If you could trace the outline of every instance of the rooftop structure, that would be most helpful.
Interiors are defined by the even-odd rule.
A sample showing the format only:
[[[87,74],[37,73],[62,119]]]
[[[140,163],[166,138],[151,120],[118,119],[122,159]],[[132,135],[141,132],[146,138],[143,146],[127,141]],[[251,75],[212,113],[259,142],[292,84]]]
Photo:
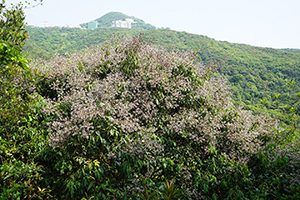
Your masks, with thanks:
[[[63,27],[74,28],[81,28],[81,26],[77,25],[66,25]]]
[[[131,28],[131,24],[134,23],[135,23],[133,19],[126,19],[125,21],[121,20],[117,20],[112,22],[112,26],[114,27],[129,28],[129,29]]]
[[[52,27],[53,26],[49,24],[48,21],[42,21],[41,23],[41,27],[44,28],[48,27]]]

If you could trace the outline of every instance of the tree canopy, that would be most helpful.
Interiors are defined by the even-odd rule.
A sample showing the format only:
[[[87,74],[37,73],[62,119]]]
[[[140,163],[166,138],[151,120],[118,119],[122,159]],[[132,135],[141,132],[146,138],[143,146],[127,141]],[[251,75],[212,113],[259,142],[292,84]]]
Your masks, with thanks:
[[[32,28],[28,27],[30,38],[26,43],[23,51],[31,58],[43,57],[50,60],[56,53],[63,55],[67,52],[72,53],[83,49],[92,45],[97,46],[103,42],[107,42],[113,35],[126,36],[136,36],[143,33],[153,44],[162,46],[168,50],[186,50],[191,49],[196,51],[204,64],[215,63],[217,66],[217,71],[227,78],[231,86],[232,98],[235,105],[243,103],[246,109],[251,110],[255,113],[268,112],[276,116],[283,122],[289,126],[290,122],[284,118],[284,113],[280,105],[290,103],[297,98],[299,90],[299,77],[300,54],[283,50],[249,46],[251,45],[237,44],[213,40],[209,37],[164,29],[154,30],[152,31],[120,28],[99,28],[95,30],[86,30],[66,28]],[[262,104],[260,100],[273,96],[277,93],[285,93],[288,89],[287,80],[293,80],[296,82],[290,94],[290,98],[284,98],[285,95],[281,96],[275,104]]]
[[[277,120],[268,114],[254,114],[231,101],[229,86],[210,58],[205,58],[207,49],[179,51],[161,47],[149,42],[149,38],[143,36],[113,37],[105,43],[79,51],[52,56],[47,60],[40,59],[27,61],[21,53],[27,35],[24,25],[24,13],[20,4],[8,9],[1,4],[0,15],[0,71],[0,199],[181,199],[300,199],[300,159],[300,141],[289,137],[289,132],[278,127]],[[232,82],[240,84],[248,78],[235,73]],[[158,30],[164,33],[166,38],[172,38],[173,31],[167,30]],[[268,80],[272,74],[261,74],[262,80]],[[293,58],[297,54],[284,52]],[[289,81],[289,86],[295,86],[295,81]],[[72,28],[65,31],[74,34]],[[199,55],[205,63],[200,62]],[[187,33],[176,33],[183,36]],[[250,88],[256,91],[255,85]],[[207,42],[211,39],[203,37]]]

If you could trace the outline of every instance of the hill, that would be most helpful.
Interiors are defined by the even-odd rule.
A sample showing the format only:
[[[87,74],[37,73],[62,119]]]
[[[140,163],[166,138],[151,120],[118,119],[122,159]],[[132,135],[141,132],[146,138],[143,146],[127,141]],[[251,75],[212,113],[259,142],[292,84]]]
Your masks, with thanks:
[[[288,52],[300,53],[300,49],[287,48],[285,49],[281,49]]]
[[[289,103],[297,98],[297,93],[300,92],[300,54],[284,50],[268,48],[256,47],[248,45],[231,43],[224,41],[218,41],[205,36],[164,29],[150,30],[128,29],[111,27],[107,28],[99,28],[94,30],[84,29],[60,28],[56,27],[52,28],[27,28],[30,38],[26,43],[23,51],[30,57],[35,58],[42,57],[49,60],[56,53],[63,54],[67,52],[71,53],[92,45],[97,45],[108,40],[115,35],[124,36],[133,36],[142,34],[155,44],[165,47],[166,49],[185,50],[191,49],[196,50],[204,63],[205,64],[212,62],[216,64],[218,72],[227,78],[232,86],[233,100],[236,105],[240,104],[244,104],[245,108],[253,111],[256,113],[267,111],[277,116],[284,121],[284,115],[280,103]],[[277,93],[287,93],[288,88],[286,79],[295,79],[296,83],[293,87],[293,91],[290,93],[288,98],[284,95],[275,104],[270,102],[262,104],[261,99],[267,98]]]
[[[130,19],[134,20],[134,24],[133,22],[132,27],[133,29],[150,30],[155,30],[156,28],[156,27],[150,24],[147,24],[142,20],[138,18],[131,16],[127,16],[127,15],[120,12],[110,12],[95,20],[93,20],[98,22],[98,27],[107,28],[111,27],[112,26],[112,22],[118,20],[123,20]],[[84,28],[87,28],[87,23],[85,23],[83,24],[79,25]]]

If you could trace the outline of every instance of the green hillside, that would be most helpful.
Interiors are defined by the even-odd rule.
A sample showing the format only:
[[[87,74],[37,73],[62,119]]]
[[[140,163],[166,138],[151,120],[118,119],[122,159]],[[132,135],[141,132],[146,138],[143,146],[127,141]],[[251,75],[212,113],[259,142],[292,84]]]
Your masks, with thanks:
[[[112,22],[118,20],[124,20],[129,18],[134,20],[136,22],[132,24],[132,28],[134,29],[149,30],[155,30],[156,28],[156,27],[150,24],[147,24],[142,20],[132,16],[128,16],[122,13],[118,12],[110,12],[95,20],[93,20],[98,22],[98,27],[107,28],[111,27],[112,26]],[[87,23],[85,23],[80,25],[82,26],[80,27],[87,28]]]
[[[166,49],[185,50],[191,49],[197,51],[203,62],[206,64],[213,62],[216,66],[217,70],[227,78],[232,86],[233,100],[236,105],[243,103],[246,109],[250,109],[256,113],[267,111],[277,116],[284,121],[282,110],[280,106],[282,102],[288,103],[296,98],[297,93],[300,92],[299,84],[300,80],[300,54],[284,50],[268,48],[256,47],[248,45],[231,43],[223,41],[217,41],[208,37],[184,32],[179,32],[165,29],[151,30],[152,31],[145,30],[116,28],[112,27],[106,28],[99,28],[94,30],[65,28],[33,28],[27,27],[30,38],[26,43],[24,50],[25,54],[32,58],[41,58],[49,59],[57,53],[60,54],[71,53],[92,45],[97,45],[109,40],[115,35],[128,37],[142,34],[153,43],[165,47]],[[287,94],[288,88],[286,84],[286,79],[295,79],[296,83],[293,87],[293,91],[290,93],[288,98],[284,95],[275,104],[269,101],[263,104],[261,103],[261,99],[267,98],[277,93]]]
[[[300,53],[300,49],[286,48],[285,49],[281,49],[288,52]]]

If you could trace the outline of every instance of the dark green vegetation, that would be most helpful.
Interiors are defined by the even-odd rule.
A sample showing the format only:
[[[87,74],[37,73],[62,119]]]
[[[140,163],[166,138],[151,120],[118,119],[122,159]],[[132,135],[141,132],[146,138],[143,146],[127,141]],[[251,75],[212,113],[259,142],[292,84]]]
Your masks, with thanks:
[[[41,101],[35,94],[34,87],[35,81],[32,77],[32,71],[27,65],[28,61],[21,56],[22,47],[24,44],[24,40],[27,36],[24,25],[24,14],[20,6],[16,6],[8,10],[1,3],[0,8],[0,87],[0,199],[30,199],[33,197],[36,199],[42,199],[47,196],[48,191],[44,190],[40,185],[42,169],[34,160],[35,158],[47,144],[47,133],[40,128],[41,121],[39,117]]]
[[[155,30],[156,28],[156,27],[150,24],[147,24],[142,20],[132,16],[128,16],[122,13],[118,12],[110,12],[95,20],[96,21],[98,22],[98,27],[107,28],[111,27],[113,21],[120,20],[133,19],[135,23],[132,24],[132,28],[134,29],[145,30]],[[80,27],[87,28],[87,23],[83,24],[80,25],[82,26]]]
[[[288,52],[300,53],[300,49],[292,49],[288,48],[286,49],[281,49]]]
[[[254,115],[232,104],[226,81],[215,71],[212,63],[204,66],[199,61],[197,52],[185,51],[168,51],[148,43],[142,36],[120,39],[116,37],[99,47],[86,49],[80,52],[53,57],[46,61],[41,60],[28,63],[20,53],[27,34],[23,27],[23,13],[19,6],[6,11],[4,6],[0,11],[5,18],[0,20],[0,74],[1,78],[0,97],[0,199],[300,199],[300,141],[292,141],[288,132],[277,127],[276,120],[265,114]],[[200,52],[207,62],[205,51],[204,47]],[[165,37],[174,32],[166,31]]]

